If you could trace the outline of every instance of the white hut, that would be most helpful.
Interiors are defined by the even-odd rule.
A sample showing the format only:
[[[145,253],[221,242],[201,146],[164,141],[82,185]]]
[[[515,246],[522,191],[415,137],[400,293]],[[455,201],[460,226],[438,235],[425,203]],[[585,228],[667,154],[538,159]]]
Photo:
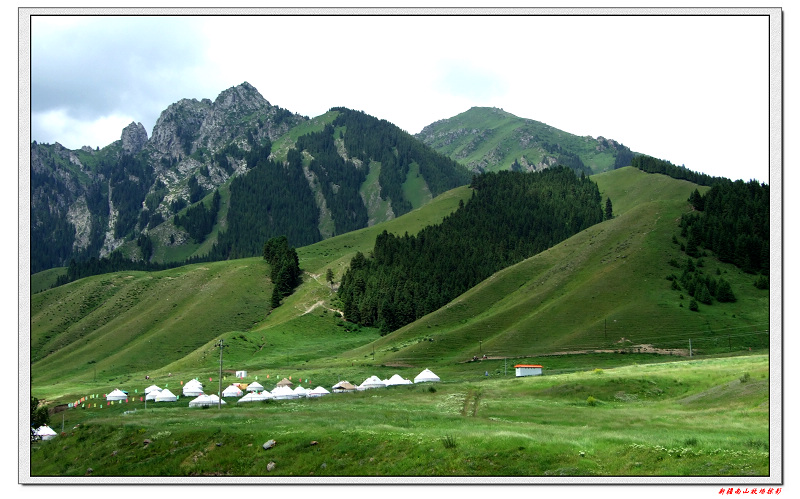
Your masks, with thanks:
[[[395,374],[390,378],[384,381],[385,385],[387,386],[403,385],[407,385],[412,384],[412,381],[402,378],[399,374]]]
[[[202,394],[189,402],[189,407],[197,407],[207,405],[212,405],[208,396],[204,394]]]
[[[240,371],[236,371],[235,376],[237,378],[242,379],[246,377],[247,377],[247,372],[246,370],[242,370]]]
[[[272,390],[271,394],[273,399],[279,400],[284,399],[294,399],[299,397],[292,389],[287,386],[276,386],[276,388]]]
[[[357,389],[362,391],[368,389],[385,387],[386,385],[383,380],[376,376],[371,376],[364,381]]]
[[[272,398],[271,394],[265,391],[260,393],[254,392],[250,392],[245,395],[238,400],[237,403],[248,402],[254,402],[266,400]]]
[[[292,391],[300,398],[307,397],[308,391],[308,390],[303,387],[299,385]]]
[[[203,394],[203,385],[197,379],[193,379],[183,385],[183,396],[193,396],[195,397]]]
[[[265,389],[262,385],[257,382],[252,382],[254,383],[251,383],[247,386],[246,391],[251,392],[260,392],[265,390]]]
[[[161,391],[155,399],[155,402],[173,402],[177,401],[177,397],[169,390],[165,388],[165,389]]]
[[[49,440],[57,436],[57,433],[48,426],[44,425],[35,430],[34,433],[36,435],[42,440]]]
[[[439,382],[440,378],[427,368],[424,370],[414,378],[414,383],[429,382]]]
[[[159,390],[152,390],[146,394],[145,399],[146,400],[155,400],[161,392],[160,388]]]
[[[319,386],[314,389],[308,392],[306,396],[309,398],[320,397],[331,393],[323,387]]]
[[[161,390],[161,388],[156,385],[152,385],[146,388],[145,388],[144,392],[145,394],[149,394],[150,392],[155,391],[160,392]]]
[[[232,384],[224,390],[223,389],[222,396],[225,397],[241,397],[243,394],[242,390],[235,384]]]
[[[115,401],[126,400],[128,397],[128,395],[120,390],[118,389],[113,390],[113,391],[106,395],[106,399],[109,401]]]
[[[516,377],[533,376],[542,375],[542,366],[540,365],[519,364],[514,366],[516,371]]]

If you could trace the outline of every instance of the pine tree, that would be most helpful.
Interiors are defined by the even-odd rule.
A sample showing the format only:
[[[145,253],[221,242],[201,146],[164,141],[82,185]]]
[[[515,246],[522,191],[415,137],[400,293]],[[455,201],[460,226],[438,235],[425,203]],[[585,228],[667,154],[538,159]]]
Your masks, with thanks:
[[[606,198],[605,209],[605,220],[609,220],[613,218],[612,202],[611,202],[610,198]]]

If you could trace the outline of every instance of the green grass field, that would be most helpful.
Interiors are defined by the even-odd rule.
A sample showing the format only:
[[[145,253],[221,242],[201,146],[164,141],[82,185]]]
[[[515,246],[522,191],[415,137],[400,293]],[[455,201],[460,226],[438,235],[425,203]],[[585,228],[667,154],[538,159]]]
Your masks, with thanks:
[[[337,477],[419,477],[458,476],[472,477],[729,476],[756,477],[769,475],[768,359],[765,355],[629,366],[567,374],[517,378],[512,375],[471,381],[443,378],[443,382],[384,388],[305,399],[238,404],[232,398],[221,408],[188,408],[189,396],[174,403],[132,402],[107,406],[102,399],[55,415],[53,427],[60,431],[62,414],[64,433],[52,440],[31,445],[31,476],[83,477],[91,467],[91,476],[241,477],[248,476]],[[275,447],[265,450],[261,445],[275,439]]]
[[[91,466],[93,476],[390,476],[765,476],[769,474],[769,291],[755,289],[752,277],[707,255],[703,270],[728,279],[737,297],[736,303],[716,303],[693,313],[664,277],[675,271],[668,260],[685,258],[671,239],[695,185],[626,168],[593,177],[603,194],[613,200],[615,217],[493,276],[439,310],[387,336],[344,321],[334,289],[357,251],[368,255],[382,229],[400,235],[439,221],[472,195],[469,187],[458,188],[401,217],[298,249],[304,283],[272,311],[268,265],[260,258],[199,264],[158,272],[121,272],[88,278],[31,295],[31,393],[51,407],[120,388],[136,394],[152,383],[173,388],[195,377],[207,383],[206,393],[215,393],[219,385],[219,338],[225,341],[222,389],[232,382],[235,370],[248,370],[247,382],[257,380],[271,389],[283,377],[328,389],[343,378],[357,385],[373,374],[385,379],[397,373],[410,380],[426,367],[435,371],[444,382],[333,395],[317,399],[227,405],[220,410],[188,408],[188,399],[167,405],[138,402],[67,410],[53,415],[52,426],[58,430],[63,416],[65,435],[31,446],[31,472],[37,476],[83,476]],[[517,380],[512,365],[521,362],[545,365],[545,376]],[[260,448],[270,438],[279,442],[272,450]],[[334,272],[334,286],[324,280],[328,268]]]

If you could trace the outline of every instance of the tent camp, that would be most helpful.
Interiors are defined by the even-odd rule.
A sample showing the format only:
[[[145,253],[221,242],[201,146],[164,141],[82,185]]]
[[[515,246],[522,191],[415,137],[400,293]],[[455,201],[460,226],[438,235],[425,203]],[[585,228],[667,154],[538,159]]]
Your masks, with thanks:
[[[144,393],[147,394],[148,394],[153,391],[161,391],[161,388],[155,385],[152,385],[146,388],[145,387]]]
[[[110,393],[106,395],[106,399],[109,401],[115,401],[126,400],[128,397],[128,395],[120,390],[116,389]]]
[[[155,400],[161,392],[161,390],[152,390],[146,394],[145,399],[146,400]]]
[[[276,386],[276,388],[272,390],[271,394],[273,399],[279,400],[284,399],[294,399],[299,397],[292,389],[287,386]]]
[[[271,394],[265,391],[260,393],[254,392],[250,392],[245,395],[238,400],[237,403],[248,402],[254,402],[266,400],[272,398]]]
[[[169,390],[165,388],[165,389],[161,391],[155,399],[156,402],[173,402],[177,400],[177,397]]]
[[[414,383],[429,382],[439,382],[440,378],[427,368],[424,370],[414,378]]]
[[[320,397],[331,393],[323,387],[319,386],[314,389],[308,392],[307,395],[308,398]]]
[[[235,384],[231,384],[230,386],[225,389],[222,393],[222,397],[241,397],[243,394],[242,390]]]
[[[333,386],[332,389],[334,393],[338,393],[347,392],[353,391],[357,389],[357,387],[347,381],[341,381]]]
[[[246,391],[251,392],[260,392],[265,390],[263,386],[257,382],[252,382],[254,383],[250,383],[246,388]]]
[[[42,440],[48,440],[54,438],[58,434],[48,426],[44,425],[35,430],[34,433],[37,436]]]
[[[304,387],[298,385],[293,391],[297,396],[302,398],[307,396],[308,392]]]
[[[386,386],[404,385],[413,384],[410,380],[402,378],[399,374],[396,374],[384,382]]]
[[[278,382],[276,386],[292,386],[293,384],[291,381],[286,378],[284,378],[279,382]]]
[[[364,381],[360,386],[359,384],[358,390],[364,390],[374,388],[382,388],[386,386],[383,380],[376,376],[371,376]]]

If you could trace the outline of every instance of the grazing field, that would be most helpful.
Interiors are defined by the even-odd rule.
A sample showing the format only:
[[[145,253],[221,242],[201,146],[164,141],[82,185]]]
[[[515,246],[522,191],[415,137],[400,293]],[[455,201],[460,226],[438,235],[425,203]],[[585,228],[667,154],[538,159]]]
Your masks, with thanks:
[[[523,378],[493,376],[477,380],[451,380],[330,395],[318,398],[236,404],[233,397],[221,408],[188,408],[189,396],[174,403],[121,403],[100,408],[75,408],[56,415],[53,427],[59,432],[63,414],[64,433],[52,440],[31,444],[31,476],[92,477],[114,476],[219,477],[263,476],[276,477],[423,477],[462,476],[480,481],[480,477],[727,476],[768,476],[770,454],[768,360],[766,354],[587,370],[573,373]],[[273,439],[275,446],[265,450],[262,445]],[[372,372],[362,367],[363,379]]]

